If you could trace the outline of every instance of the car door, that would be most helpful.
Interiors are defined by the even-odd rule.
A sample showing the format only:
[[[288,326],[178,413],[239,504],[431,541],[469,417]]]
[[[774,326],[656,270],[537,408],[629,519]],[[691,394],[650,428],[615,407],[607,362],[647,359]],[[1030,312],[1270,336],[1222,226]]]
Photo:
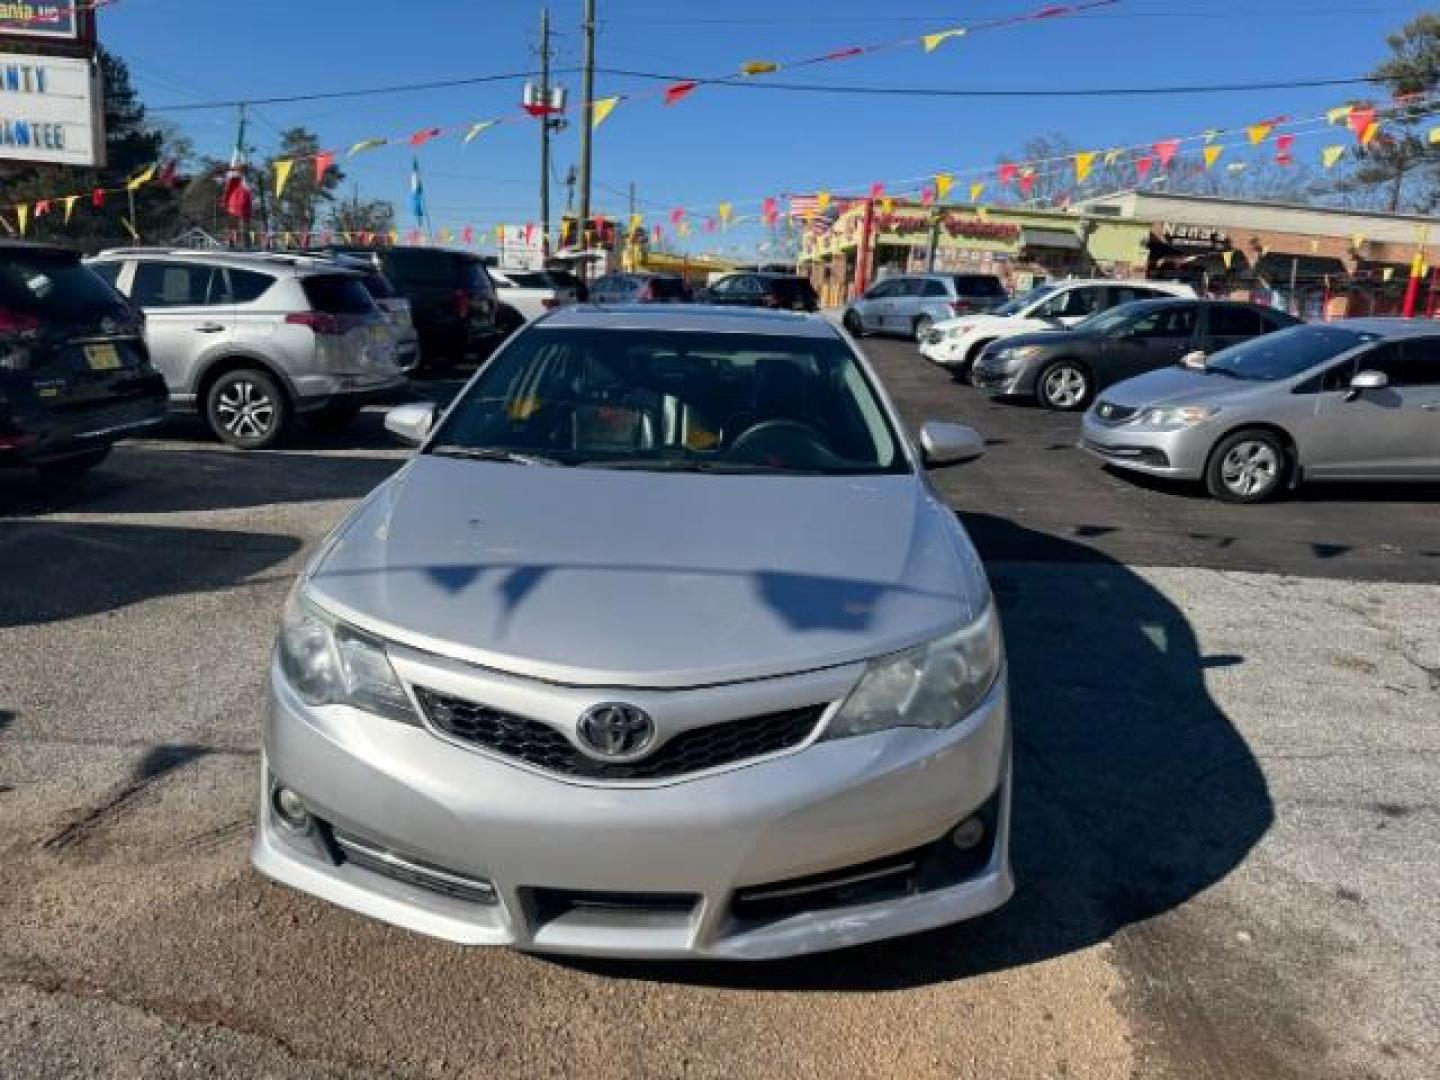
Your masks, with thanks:
[[[1066,326],[1073,325],[1104,309],[1106,304],[1106,287],[1095,285],[1078,285],[1063,289],[1047,300],[1035,311],[1034,317],[1059,323]]]
[[[881,282],[871,287],[856,302],[856,310],[864,329],[868,331],[882,330],[884,306],[892,294],[895,283],[893,279]]]
[[[1181,302],[1156,307],[1135,318],[1112,337],[1113,348],[1107,350],[1107,381],[1114,382],[1175,364],[1196,346],[1198,326],[1198,304]]]
[[[1318,394],[1311,436],[1301,448],[1306,471],[1312,476],[1339,478],[1440,478],[1440,334],[1383,343],[1348,362],[1327,371]],[[1370,371],[1384,373],[1389,383],[1383,388],[1356,391],[1349,388],[1353,374]]]
[[[884,308],[884,329],[889,333],[906,334],[910,332],[914,317],[918,313],[921,293],[924,283],[922,279],[903,277],[895,280],[895,288]]]
[[[193,394],[201,358],[234,338],[234,316],[223,269],[198,262],[138,259],[131,280],[131,299],[146,315],[146,341],[154,365],[164,377],[172,394]]]

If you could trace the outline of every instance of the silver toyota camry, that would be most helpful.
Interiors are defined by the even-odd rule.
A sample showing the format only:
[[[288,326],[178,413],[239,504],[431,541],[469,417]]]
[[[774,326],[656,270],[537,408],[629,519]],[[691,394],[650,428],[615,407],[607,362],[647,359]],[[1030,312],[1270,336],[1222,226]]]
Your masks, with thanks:
[[[597,956],[764,958],[818,951],[935,927],[997,908],[1013,891],[1008,849],[1011,746],[1003,646],[994,602],[975,549],[923,470],[978,457],[984,444],[970,429],[928,423],[912,446],[871,371],[847,336],[818,317],[745,310],[651,306],[565,309],[522,330],[484,366],[442,417],[417,404],[392,411],[386,426],[421,450],[345,519],[317,551],[289,597],[271,666],[254,866],[279,881],[369,916],[453,941]]]

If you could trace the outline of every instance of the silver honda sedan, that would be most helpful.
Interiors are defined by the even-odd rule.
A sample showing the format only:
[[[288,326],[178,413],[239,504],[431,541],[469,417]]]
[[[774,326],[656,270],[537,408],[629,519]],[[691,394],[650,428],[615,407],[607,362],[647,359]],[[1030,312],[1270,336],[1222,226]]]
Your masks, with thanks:
[[[970,429],[932,422],[913,446],[867,365],[847,337],[818,317],[735,309],[634,307],[564,309],[525,328],[485,365],[438,422],[428,406],[405,406],[389,414],[388,428],[422,448],[336,527],[294,586],[271,663],[255,866],[273,878],[353,910],[450,941],[589,955],[763,958],[813,952],[934,927],[995,909],[1013,892],[1008,850],[1011,746],[1003,645],[994,601],[973,546],[923,470],[978,457],[984,444]]]
[[[1440,322],[1374,318],[1295,327],[1230,347],[1211,356],[1137,377],[1109,388],[1085,416],[1081,446],[1114,466],[1169,478],[1204,481],[1212,496],[1228,501],[1253,504],[1306,480],[1440,481]]]

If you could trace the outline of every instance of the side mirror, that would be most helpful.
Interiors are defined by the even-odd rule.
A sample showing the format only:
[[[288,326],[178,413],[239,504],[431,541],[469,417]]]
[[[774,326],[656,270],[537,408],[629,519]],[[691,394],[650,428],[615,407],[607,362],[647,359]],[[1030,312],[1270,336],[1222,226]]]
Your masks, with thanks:
[[[436,407],[429,403],[417,403],[399,406],[387,412],[384,423],[386,430],[405,443],[415,446],[422,444],[429,436],[436,417]]]
[[[1346,400],[1353,401],[1360,397],[1364,391],[1383,389],[1389,385],[1388,377],[1385,373],[1373,370],[1363,370],[1356,373],[1352,378]]]
[[[920,441],[924,462],[929,468],[966,463],[982,457],[985,451],[985,441],[976,431],[967,426],[949,422],[929,421],[923,424],[920,434]]]
[[[1206,366],[1207,354],[1202,350],[1194,350],[1185,354],[1181,359],[1180,364],[1186,367],[1199,370],[1203,370]]]

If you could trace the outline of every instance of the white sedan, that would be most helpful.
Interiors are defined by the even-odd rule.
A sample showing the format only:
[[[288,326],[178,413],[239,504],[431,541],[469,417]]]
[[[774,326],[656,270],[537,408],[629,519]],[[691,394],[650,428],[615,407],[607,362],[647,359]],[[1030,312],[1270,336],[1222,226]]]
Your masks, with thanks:
[[[547,312],[563,305],[576,302],[577,296],[573,288],[557,284],[544,271],[505,271],[490,267],[489,274],[495,286],[498,305],[497,320],[501,330],[507,334]]]

